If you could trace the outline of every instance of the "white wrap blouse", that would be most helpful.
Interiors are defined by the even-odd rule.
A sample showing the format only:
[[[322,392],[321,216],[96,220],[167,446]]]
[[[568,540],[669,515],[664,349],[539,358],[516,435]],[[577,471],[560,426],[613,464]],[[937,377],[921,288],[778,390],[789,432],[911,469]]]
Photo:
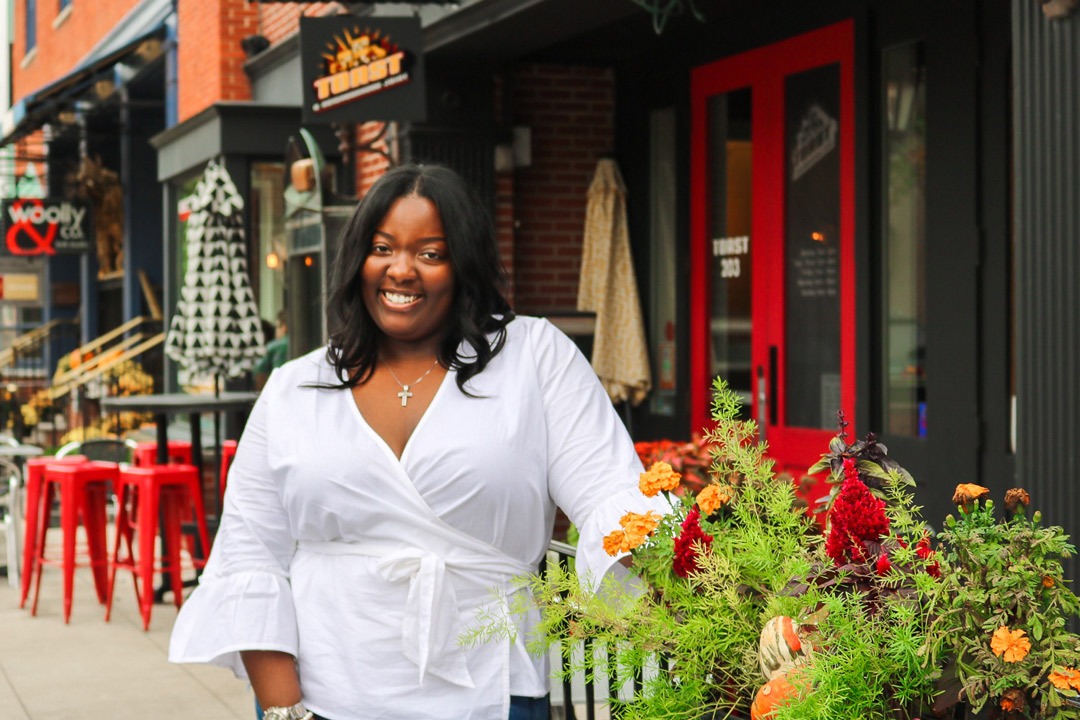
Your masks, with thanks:
[[[580,530],[577,571],[598,580],[616,561],[603,552],[601,539],[627,510],[663,509],[636,490],[641,466],[629,436],[585,358],[567,337],[545,320],[520,316],[508,324],[505,348],[465,386],[475,398],[461,393],[449,371],[399,458],[366,423],[349,391],[310,388],[305,384],[337,382],[321,348],[274,371],[249,418],[229,473],[222,522],[200,584],[183,606],[171,637],[170,661],[220,664],[245,677],[238,650],[277,650],[296,655],[304,702],[313,712],[333,720],[506,719],[510,695],[541,696],[549,691],[547,657],[535,657],[524,649],[535,617],[516,614],[517,637],[466,647],[458,639],[504,596],[521,591],[520,576],[535,571],[550,540],[556,506],[561,507]]]

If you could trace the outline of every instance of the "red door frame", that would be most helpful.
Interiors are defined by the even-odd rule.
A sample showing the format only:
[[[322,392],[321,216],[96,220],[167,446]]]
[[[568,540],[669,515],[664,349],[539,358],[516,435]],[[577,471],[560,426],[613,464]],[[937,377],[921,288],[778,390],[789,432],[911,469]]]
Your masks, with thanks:
[[[691,361],[691,420],[693,429],[708,425],[711,389],[708,383],[709,301],[711,294],[711,260],[707,252],[707,200],[711,195],[708,176],[707,101],[710,96],[747,87],[752,88],[752,293],[752,368],[768,367],[769,346],[779,348],[776,389],[777,424],[766,424],[766,438],[779,465],[801,472],[820,457],[834,431],[786,427],[784,347],[785,309],[783,290],[785,209],[784,79],[787,75],[838,62],[840,71],[840,240],[841,404],[848,421],[855,427],[855,275],[854,268],[855,182],[854,21],[846,21],[696,68],[691,73],[691,246],[690,250],[691,284],[690,339]],[[761,418],[756,391],[752,417]]]

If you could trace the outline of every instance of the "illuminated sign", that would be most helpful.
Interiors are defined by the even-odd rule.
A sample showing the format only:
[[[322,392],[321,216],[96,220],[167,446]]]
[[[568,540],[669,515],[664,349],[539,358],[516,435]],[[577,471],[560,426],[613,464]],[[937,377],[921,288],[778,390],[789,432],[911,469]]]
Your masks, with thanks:
[[[303,16],[300,20],[301,63],[304,101],[303,122],[310,123],[360,122],[370,120],[418,121],[424,119],[425,112],[420,23],[417,18],[362,18],[343,15],[315,18]]]
[[[3,200],[0,204],[0,212],[3,218],[3,239],[0,243],[0,254],[14,256],[34,256],[89,253],[91,246],[91,225],[89,219],[89,206],[84,202],[49,198],[17,198]]]

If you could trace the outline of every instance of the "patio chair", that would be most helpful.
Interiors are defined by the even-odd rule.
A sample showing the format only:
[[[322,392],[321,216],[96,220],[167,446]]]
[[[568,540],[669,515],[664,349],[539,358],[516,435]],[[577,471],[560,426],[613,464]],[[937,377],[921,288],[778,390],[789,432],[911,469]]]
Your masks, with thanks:
[[[96,460],[114,462],[120,464],[131,464],[136,445],[136,441],[130,439],[108,438],[99,438],[68,442],[56,451],[56,457],[62,457],[70,455],[83,455],[89,460]]]

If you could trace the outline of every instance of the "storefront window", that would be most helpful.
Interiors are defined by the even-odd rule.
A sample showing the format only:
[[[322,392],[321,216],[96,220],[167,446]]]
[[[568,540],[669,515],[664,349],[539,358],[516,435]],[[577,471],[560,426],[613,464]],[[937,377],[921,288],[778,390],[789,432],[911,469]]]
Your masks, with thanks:
[[[286,252],[284,217],[284,193],[283,164],[279,162],[258,162],[252,164],[251,173],[250,210],[253,257],[250,265],[257,290],[259,316],[266,320],[276,324],[278,314],[285,308],[285,274]]]
[[[678,288],[676,273],[676,114],[674,108],[666,108],[652,112],[650,119],[650,301],[650,350],[655,381],[650,401],[650,411],[659,415],[672,416],[676,413],[677,379],[676,322],[676,295]]]
[[[925,69],[922,43],[912,43],[885,50],[883,58],[882,166],[883,178],[883,253],[882,282],[884,321],[883,359],[885,426],[889,433],[923,438],[927,432],[926,351],[926,207],[925,180],[926,176]]]

